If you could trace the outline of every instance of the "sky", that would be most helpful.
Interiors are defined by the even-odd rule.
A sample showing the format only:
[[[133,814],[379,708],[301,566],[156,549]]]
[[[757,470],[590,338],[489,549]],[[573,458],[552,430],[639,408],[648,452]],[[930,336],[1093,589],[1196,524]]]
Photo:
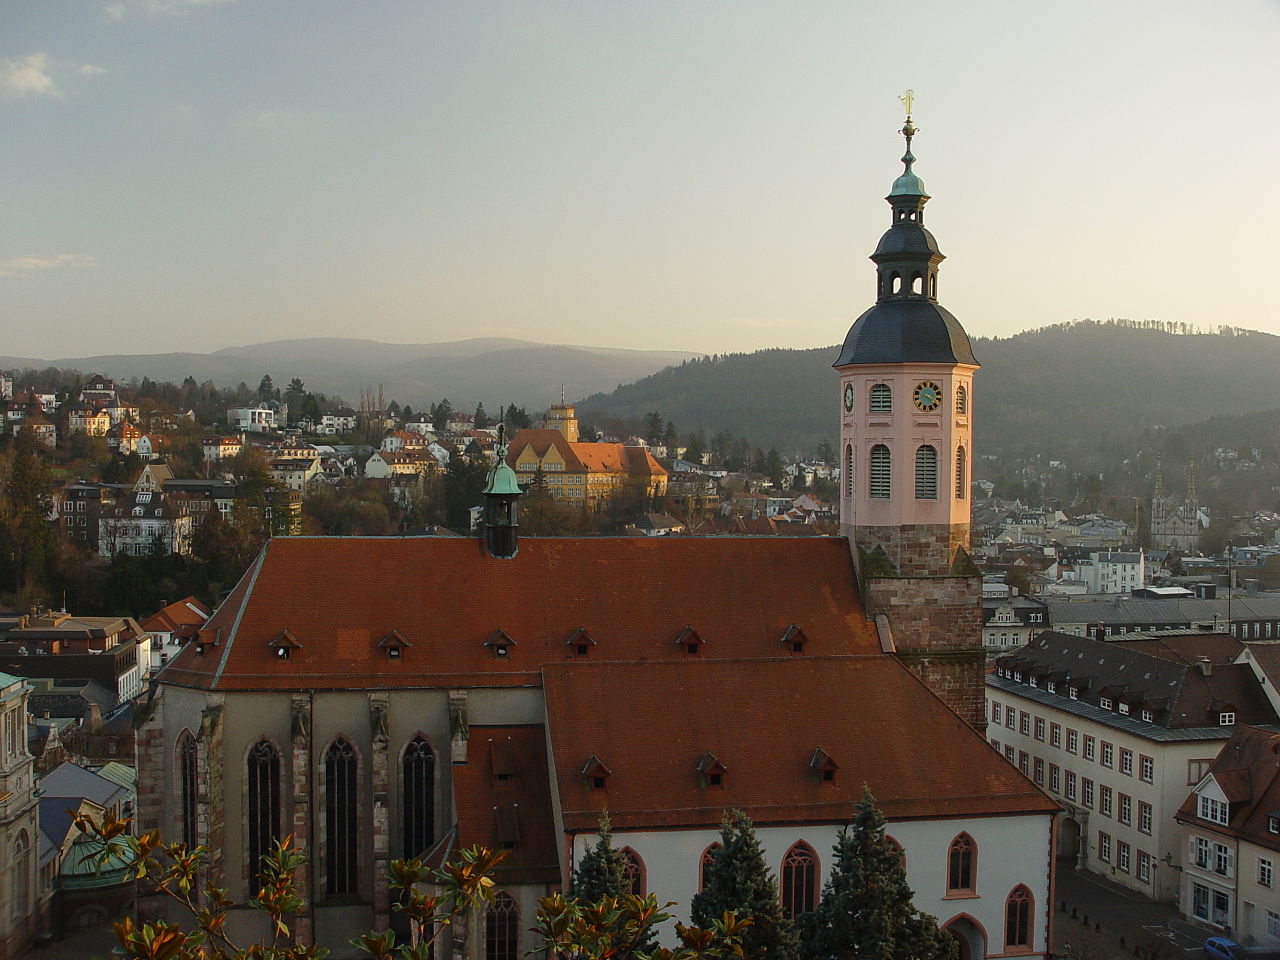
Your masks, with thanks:
[[[913,89],[916,167],[932,197],[926,218],[945,255],[938,296],[974,336],[998,336],[1078,318],[1124,317],[1280,331],[1280,283],[1276,279],[1280,141],[1280,0],[1081,0],[1073,3],[700,0],[384,0],[0,0],[0,354],[48,359],[104,353],[198,351],[295,337],[334,336],[417,343],[503,335],[545,342],[716,353],[835,344],[874,298],[874,268],[866,258],[890,220],[883,198],[901,166],[902,91]]]

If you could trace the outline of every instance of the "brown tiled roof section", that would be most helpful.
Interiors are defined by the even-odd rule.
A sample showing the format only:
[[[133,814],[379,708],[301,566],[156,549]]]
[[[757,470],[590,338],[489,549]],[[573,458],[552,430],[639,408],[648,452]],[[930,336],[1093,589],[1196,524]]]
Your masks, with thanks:
[[[515,469],[521,453],[529,446],[540,460],[553,445],[564,461],[566,472],[626,473],[635,476],[666,476],[667,472],[646,449],[639,447],[628,447],[620,443],[569,442],[557,429],[523,429],[516,432],[509,446],[508,463]]]
[[[204,623],[208,616],[208,611],[204,604],[193,596],[189,596],[181,600],[167,605],[143,621],[141,625],[146,631],[176,632],[182,626],[197,627]],[[203,614],[192,608],[193,607],[203,610]]]
[[[678,663],[644,664],[576,661],[547,666],[544,677],[554,768],[566,831],[593,831],[600,813],[607,808],[615,830],[716,826],[726,808],[742,808],[760,825],[847,820],[867,783],[890,818],[960,817],[1052,812],[1058,808],[1050,798],[1004,760],[893,657],[878,655],[723,661],[692,659]],[[583,762],[594,753],[607,761],[612,772],[603,791],[592,789],[581,774]],[[706,786],[697,776],[696,762],[710,751],[727,770],[723,787]],[[825,783],[810,762],[820,745],[839,766],[833,782]]]
[[[1227,634],[1217,633],[1188,633],[1130,641],[1110,641],[1118,646],[1162,659],[1189,664],[1194,663],[1202,657],[1208,657],[1213,664],[1228,664],[1233,662],[1245,645],[1241,641]]]
[[[1221,749],[1210,770],[1230,801],[1229,825],[1223,826],[1199,819],[1195,792],[1191,792],[1175,816],[1179,821],[1196,824],[1197,828],[1236,837],[1280,852],[1280,835],[1268,831],[1268,815],[1280,810],[1280,734],[1274,731],[1253,726],[1241,725]]]
[[[775,657],[779,638],[792,622],[804,629],[806,655],[879,653],[879,639],[864,611],[846,541],[836,538],[522,538],[515,559],[494,560],[472,538],[286,538],[275,538],[201,632],[210,639],[221,630],[221,645],[198,657],[188,644],[163,673],[166,682],[223,690],[277,690],[537,685],[541,666],[574,657],[564,639],[583,626],[596,642],[591,659],[634,660],[684,660],[689,655],[672,641],[687,624],[705,640],[703,658]],[[303,646],[286,660],[277,657],[267,644],[287,628]],[[376,644],[394,628],[413,646],[393,660]],[[500,659],[484,642],[499,627],[516,641]]]
[[[552,808],[545,733],[541,726],[471,726],[469,735],[468,762],[451,766],[457,805],[458,845],[463,848],[479,844],[496,851],[504,850],[504,839],[515,834],[519,840],[509,849],[494,878],[500,882],[556,882],[561,880]],[[498,780],[490,760],[495,752],[510,758],[511,766],[504,771],[508,779]]]

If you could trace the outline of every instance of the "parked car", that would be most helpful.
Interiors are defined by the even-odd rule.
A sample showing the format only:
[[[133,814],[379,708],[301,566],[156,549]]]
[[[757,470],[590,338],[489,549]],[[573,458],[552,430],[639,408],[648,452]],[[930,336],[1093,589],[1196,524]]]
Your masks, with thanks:
[[[1211,960],[1247,960],[1250,952],[1243,946],[1226,937],[1215,936],[1205,939],[1203,946],[1204,951]]]

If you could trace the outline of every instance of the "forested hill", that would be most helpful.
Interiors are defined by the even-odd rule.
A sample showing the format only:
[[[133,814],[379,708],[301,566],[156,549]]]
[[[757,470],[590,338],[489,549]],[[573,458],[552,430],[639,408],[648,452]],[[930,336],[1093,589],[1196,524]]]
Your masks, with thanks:
[[[1132,442],[1151,426],[1196,423],[1217,415],[1280,410],[1280,394],[1275,373],[1280,367],[1280,337],[1251,331],[1181,334],[1122,321],[1081,321],[1022,333],[1008,338],[976,338],[973,351],[983,365],[973,390],[977,439],[981,452],[1019,456],[1034,451],[1064,456]],[[771,350],[686,361],[607,394],[590,396],[579,405],[581,417],[635,421],[656,410],[683,432],[728,430],[765,449],[773,447],[785,455],[813,452],[821,440],[834,440],[838,413],[836,376],[831,366],[839,351],[835,346],[802,350]]]

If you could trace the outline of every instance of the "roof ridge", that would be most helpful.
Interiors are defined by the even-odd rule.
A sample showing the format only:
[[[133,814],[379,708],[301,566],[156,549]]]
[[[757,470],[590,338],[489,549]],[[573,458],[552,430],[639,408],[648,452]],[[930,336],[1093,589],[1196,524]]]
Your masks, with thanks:
[[[210,683],[211,690],[216,688],[228,659],[235,636],[253,591],[258,575],[262,568],[268,550],[274,538],[269,538],[262,548],[254,565],[246,575],[249,579],[231,628],[219,662]]]

